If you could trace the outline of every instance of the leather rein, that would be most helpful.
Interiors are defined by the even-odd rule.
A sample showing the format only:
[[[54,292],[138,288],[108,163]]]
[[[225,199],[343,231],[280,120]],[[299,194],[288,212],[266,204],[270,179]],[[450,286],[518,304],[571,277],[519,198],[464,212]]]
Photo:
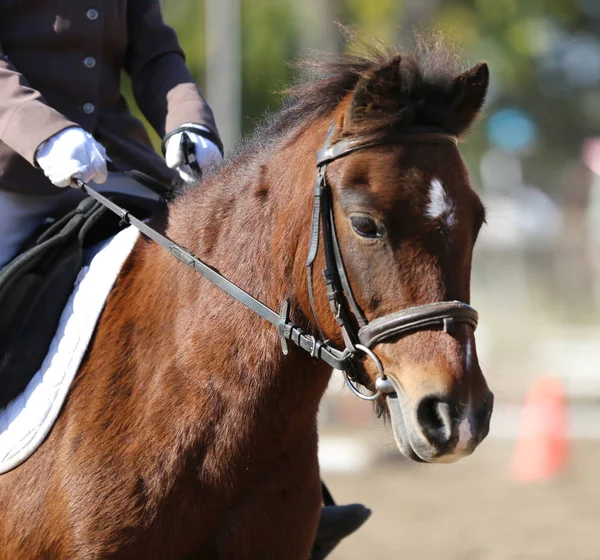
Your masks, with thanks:
[[[288,354],[288,341],[343,372],[349,387],[359,397],[366,400],[376,400],[381,394],[394,393],[395,389],[384,373],[382,364],[371,348],[389,338],[439,326],[446,332],[452,333],[455,323],[463,322],[477,328],[478,312],[465,303],[457,301],[442,301],[403,309],[391,314],[368,321],[354,297],[344,266],[335,227],[332,192],[326,176],[327,164],[360,150],[383,145],[410,142],[458,143],[456,137],[440,129],[430,128],[408,129],[385,139],[369,140],[359,138],[345,139],[331,144],[334,128],[333,123],[328,132],[323,148],[317,152],[317,167],[307,269],[309,297],[312,311],[319,329],[313,290],[313,266],[318,253],[319,243],[322,234],[326,267],[323,272],[330,307],[341,330],[346,347],[341,350],[305,331],[289,319],[289,300],[282,301],[279,313],[269,308],[183,247],[158,232],[80,180],[74,178],[75,185],[120,217],[123,223],[132,225],[145,235],[166,249],[175,257],[247,307],[277,327],[284,356]],[[359,354],[365,354],[373,360],[378,370],[375,393],[367,395],[359,391],[355,385],[358,381],[352,373]]]

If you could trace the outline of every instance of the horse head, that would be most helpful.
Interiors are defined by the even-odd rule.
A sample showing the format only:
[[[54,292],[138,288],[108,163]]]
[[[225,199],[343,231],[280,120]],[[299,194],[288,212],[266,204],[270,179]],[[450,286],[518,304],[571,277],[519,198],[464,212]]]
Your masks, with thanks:
[[[482,63],[461,74],[429,52],[429,56],[387,55],[373,60],[355,59],[354,80],[338,81],[345,94],[323,122],[329,125],[328,146],[364,146],[326,162],[324,173],[331,194],[334,231],[352,295],[351,330],[359,331],[362,319],[371,323],[396,312],[438,302],[469,302],[472,253],[476,238],[485,218],[484,206],[470,185],[468,173],[455,141],[437,141],[460,138],[474,121],[485,99],[489,81],[488,66]],[[382,366],[392,388],[378,397],[379,409],[390,416],[395,440],[401,452],[413,460],[431,462],[452,462],[471,453],[488,433],[493,400],[478,362],[474,334],[474,321],[457,322],[449,331],[442,322],[387,337],[371,346]],[[338,323],[331,314],[322,281],[315,279],[315,314],[326,338],[344,346]],[[357,363],[354,377],[373,391],[380,372],[373,361],[366,358]],[[304,297],[305,314],[310,315],[309,303]],[[333,77],[328,85],[330,93],[335,90]]]

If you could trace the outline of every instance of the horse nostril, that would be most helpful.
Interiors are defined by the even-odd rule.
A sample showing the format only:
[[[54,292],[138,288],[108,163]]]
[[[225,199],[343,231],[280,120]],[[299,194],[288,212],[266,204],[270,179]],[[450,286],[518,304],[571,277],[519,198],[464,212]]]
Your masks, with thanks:
[[[475,412],[473,420],[475,425],[480,429],[479,441],[483,440],[488,435],[490,422],[493,409],[494,397],[493,393],[489,392],[481,405]]]
[[[452,437],[453,420],[451,412],[451,407],[449,403],[437,397],[425,397],[419,404],[417,410],[417,420],[426,438],[433,444],[444,444],[449,442]]]

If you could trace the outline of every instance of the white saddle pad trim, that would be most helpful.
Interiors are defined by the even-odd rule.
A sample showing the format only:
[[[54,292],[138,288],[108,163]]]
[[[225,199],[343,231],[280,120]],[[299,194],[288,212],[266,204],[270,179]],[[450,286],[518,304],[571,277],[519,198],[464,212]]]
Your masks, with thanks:
[[[104,243],[90,254],[76,281],[74,289],[61,316],[57,330],[41,367],[31,380],[25,391],[0,412],[0,475],[15,468],[27,459],[45,439],[58,416],[88,346],[105,303],[124,262],[129,255],[139,235],[138,230],[131,226]]]

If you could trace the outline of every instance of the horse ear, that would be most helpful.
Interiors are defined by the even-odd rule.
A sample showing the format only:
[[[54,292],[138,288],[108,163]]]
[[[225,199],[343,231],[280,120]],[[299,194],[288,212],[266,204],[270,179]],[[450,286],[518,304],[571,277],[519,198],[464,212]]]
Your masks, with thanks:
[[[366,71],[361,76],[353,91],[348,109],[344,117],[344,132],[348,134],[359,131],[363,122],[367,120],[371,127],[384,127],[391,124],[403,122],[409,124],[416,119],[428,124],[434,124],[458,135],[466,131],[474,121],[484,102],[489,84],[489,70],[486,63],[481,63],[442,86],[424,80],[420,72],[418,62],[411,58],[398,55],[387,62]]]
[[[464,132],[471,126],[484,103],[489,84],[489,69],[487,64],[483,62],[476,65],[455,79],[452,94],[452,99],[451,103],[453,127],[456,134],[460,134]]]
[[[354,89],[347,116],[346,122],[354,124],[359,122],[364,118],[368,117],[370,122],[381,120],[385,121],[397,117],[398,112],[410,103],[410,92],[413,87],[416,74],[409,61],[402,61],[402,57],[398,55],[384,64],[367,71],[362,75]]]

